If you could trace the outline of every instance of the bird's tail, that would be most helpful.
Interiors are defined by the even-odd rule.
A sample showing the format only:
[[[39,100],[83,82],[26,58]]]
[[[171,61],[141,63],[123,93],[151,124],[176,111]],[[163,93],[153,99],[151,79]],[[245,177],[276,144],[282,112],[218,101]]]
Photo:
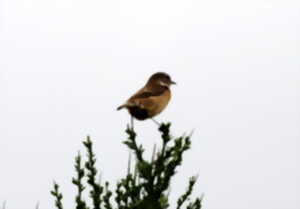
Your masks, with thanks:
[[[129,102],[125,102],[127,103],[121,105],[116,109],[119,110],[120,110],[124,108],[128,108],[132,107],[137,106],[137,104]]]
[[[126,107],[128,105],[124,104],[122,105],[118,107],[117,106],[117,111],[118,111]]]

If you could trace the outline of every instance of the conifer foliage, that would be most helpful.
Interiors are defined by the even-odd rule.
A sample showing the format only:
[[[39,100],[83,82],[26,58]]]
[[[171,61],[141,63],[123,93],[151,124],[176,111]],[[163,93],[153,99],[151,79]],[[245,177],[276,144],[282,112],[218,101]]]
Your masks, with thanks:
[[[113,192],[108,182],[102,183],[98,181],[99,177],[98,171],[95,165],[96,158],[92,142],[89,137],[83,142],[87,152],[87,159],[83,164],[82,157],[79,152],[75,159],[75,164],[76,176],[72,179],[72,183],[77,187],[77,194],[75,198],[76,209],[165,209],[169,208],[184,209],[201,209],[202,198],[196,198],[194,201],[189,199],[196,181],[196,177],[191,177],[186,191],[178,198],[176,206],[172,207],[169,204],[169,193],[170,181],[175,174],[177,167],[181,165],[183,153],[189,149],[191,145],[190,136],[183,136],[176,138],[171,137],[170,132],[170,123],[160,125],[159,130],[162,140],[162,145],[159,151],[153,150],[153,155],[150,160],[146,160],[143,155],[144,149],[142,145],[137,144],[136,140],[137,136],[135,132],[132,128],[128,127],[126,131],[128,138],[124,143],[134,154],[135,158],[133,171],[131,171],[131,160],[129,159],[128,171],[125,177],[118,181]],[[57,209],[63,209],[63,195],[59,190],[59,186],[55,181],[51,193],[55,199],[55,205]],[[90,200],[86,202],[85,192],[89,193]],[[171,141],[173,144],[169,145]]]

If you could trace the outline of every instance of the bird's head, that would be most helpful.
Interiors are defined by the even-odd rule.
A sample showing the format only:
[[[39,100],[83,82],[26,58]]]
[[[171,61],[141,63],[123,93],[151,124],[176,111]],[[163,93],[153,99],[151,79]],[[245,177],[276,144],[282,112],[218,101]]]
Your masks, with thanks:
[[[149,79],[147,83],[147,85],[152,85],[165,87],[169,88],[172,84],[176,84],[176,82],[172,81],[171,77],[166,73],[162,72],[158,72],[154,74],[149,78]]]

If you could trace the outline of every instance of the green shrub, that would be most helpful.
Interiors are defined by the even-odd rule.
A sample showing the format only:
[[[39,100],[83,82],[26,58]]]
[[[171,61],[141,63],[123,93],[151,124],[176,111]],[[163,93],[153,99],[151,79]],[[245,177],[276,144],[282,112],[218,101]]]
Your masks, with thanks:
[[[126,131],[128,138],[124,143],[134,154],[136,158],[134,171],[131,171],[131,160],[129,160],[128,170],[126,176],[117,182],[114,192],[110,190],[108,182],[100,183],[96,181],[98,172],[95,166],[96,160],[92,142],[88,136],[83,143],[87,151],[87,158],[86,162],[82,163],[82,158],[79,152],[75,159],[75,163],[76,177],[72,178],[72,182],[77,188],[77,194],[75,199],[76,203],[76,209],[163,209],[170,208],[169,201],[169,195],[168,193],[171,179],[174,177],[177,167],[181,165],[183,153],[189,149],[191,145],[190,136],[183,136],[173,139],[170,134],[170,123],[160,125],[159,130],[162,140],[162,147],[157,153],[154,149],[152,159],[146,160],[143,155],[144,148],[136,143],[136,134],[134,130],[128,127]],[[202,198],[196,198],[193,202],[189,198],[191,194],[197,177],[191,177],[186,191],[178,198],[177,202],[176,209],[201,209]],[[59,190],[59,185],[56,182],[51,193],[55,199],[55,204],[58,209],[63,209],[62,201],[63,197]],[[93,205],[88,206],[83,194],[87,188]],[[86,183],[83,183],[84,179],[88,179]],[[168,144],[172,141],[172,145]]]

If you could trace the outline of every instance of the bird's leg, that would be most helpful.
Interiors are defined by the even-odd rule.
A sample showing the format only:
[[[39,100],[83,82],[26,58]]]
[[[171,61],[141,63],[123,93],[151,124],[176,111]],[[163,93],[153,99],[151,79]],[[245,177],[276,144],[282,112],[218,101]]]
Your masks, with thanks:
[[[160,126],[162,125],[153,118],[151,118],[151,119],[156,125]]]
[[[134,129],[134,119],[132,115],[131,117],[131,126],[132,132]]]

